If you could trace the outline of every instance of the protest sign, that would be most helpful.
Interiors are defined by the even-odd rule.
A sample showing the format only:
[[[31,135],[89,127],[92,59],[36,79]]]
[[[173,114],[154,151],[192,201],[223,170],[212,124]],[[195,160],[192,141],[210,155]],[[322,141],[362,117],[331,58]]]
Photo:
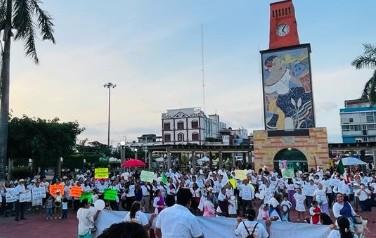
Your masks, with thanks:
[[[155,173],[153,172],[148,171],[144,170],[142,172],[141,170],[140,180],[144,182],[148,182],[152,183],[155,177]]]
[[[60,183],[61,184],[53,184],[49,186],[49,193],[53,196],[55,197],[59,191],[60,195],[64,195],[64,185]]]
[[[82,193],[82,188],[79,186],[72,186],[70,190],[70,196],[74,198],[80,198]]]
[[[30,190],[25,191],[27,192],[21,193],[20,194],[19,202],[31,202],[32,195]]]
[[[117,199],[117,193],[118,191],[114,189],[105,189],[104,192],[104,200],[111,201],[116,201]]]
[[[95,176],[94,174],[95,179],[108,179],[109,175],[108,168],[95,168]]]
[[[235,170],[235,178],[241,180],[247,179],[247,170]]]
[[[80,197],[80,201],[83,202],[81,201],[86,200],[90,203],[94,202],[93,201],[93,194],[90,192],[83,192]]]
[[[161,181],[159,181],[166,185],[168,182],[167,176],[163,173],[161,177]]]
[[[287,168],[282,170],[282,174],[283,178],[293,178],[294,176],[294,169],[290,168]]]
[[[230,179],[228,180],[232,187],[235,188],[237,187],[237,181],[236,180],[232,178],[233,179]]]
[[[6,191],[6,203],[9,203],[16,202],[18,199],[17,195],[14,193],[16,192],[14,188],[7,188]]]
[[[45,187],[35,187],[33,188],[32,189],[32,200],[38,200],[46,197],[46,191]]]

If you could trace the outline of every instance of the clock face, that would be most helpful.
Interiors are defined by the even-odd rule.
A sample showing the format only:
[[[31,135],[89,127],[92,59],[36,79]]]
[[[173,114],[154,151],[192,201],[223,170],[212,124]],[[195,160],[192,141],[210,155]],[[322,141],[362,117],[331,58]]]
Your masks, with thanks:
[[[289,33],[290,29],[289,30],[289,25],[285,24],[280,24],[279,26],[278,24],[277,31],[277,35],[282,37],[287,35]]]

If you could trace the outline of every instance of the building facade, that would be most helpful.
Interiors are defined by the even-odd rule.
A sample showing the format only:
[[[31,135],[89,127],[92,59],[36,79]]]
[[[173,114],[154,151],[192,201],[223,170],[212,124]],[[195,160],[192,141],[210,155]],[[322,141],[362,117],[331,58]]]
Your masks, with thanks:
[[[226,124],[219,120],[219,116],[215,114],[207,116],[200,108],[184,108],[180,109],[176,109],[168,110],[164,113],[162,113],[162,144],[196,144],[203,145],[207,139],[210,138],[216,139],[220,137],[220,129],[226,128]]]
[[[340,109],[340,115],[342,134],[342,139],[344,143],[374,142],[376,142],[376,107],[370,105],[369,100],[361,99],[357,99],[355,100],[349,100],[345,101],[345,108]]]

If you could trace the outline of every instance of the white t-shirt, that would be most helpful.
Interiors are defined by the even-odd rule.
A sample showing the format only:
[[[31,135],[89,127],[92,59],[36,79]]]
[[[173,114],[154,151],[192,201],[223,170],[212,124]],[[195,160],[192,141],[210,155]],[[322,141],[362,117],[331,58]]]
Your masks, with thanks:
[[[161,211],[157,218],[156,224],[156,228],[161,229],[162,235],[163,238],[194,238],[199,237],[203,235],[203,231],[202,231],[197,219],[189,210],[189,209],[185,207],[178,204],[176,204],[171,207],[165,209]]]
[[[323,189],[319,190],[321,189],[316,189],[314,193],[314,194],[316,201],[320,204],[327,204],[328,202],[328,201],[325,190]]]
[[[258,223],[255,221],[244,221],[240,223],[239,223],[236,229],[235,230],[235,235],[238,237],[245,238],[251,234],[254,229],[255,229],[254,233],[253,234],[255,238],[267,238],[269,235],[266,230],[262,223]],[[256,223],[257,225],[256,229],[255,230]],[[246,225],[247,229],[245,227]],[[247,231],[248,228],[248,232]]]
[[[254,197],[254,190],[252,186],[250,185],[243,185],[239,188],[241,189],[240,192],[241,197],[243,200],[247,200],[248,201],[253,199]]]
[[[131,219],[130,217],[130,213],[129,211],[123,220],[125,222],[135,222],[142,225],[142,226],[146,226],[149,222],[147,217],[146,214],[140,211],[137,211],[135,215],[135,218]]]
[[[94,217],[91,212],[90,209],[85,208],[81,208],[77,211],[78,227],[78,235],[84,235],[90,232],[90,230],[93,226],[94,222]]]
[[[334,217],[337,218],[341,216],[340,212],[341,210],[344,206],[343,204],[340,204],[336,202],[333,204],[333,208],[332,209]],[[357,215],[356,214],[352,206],[350,204],[351,208],[351,211],[353,216]]]

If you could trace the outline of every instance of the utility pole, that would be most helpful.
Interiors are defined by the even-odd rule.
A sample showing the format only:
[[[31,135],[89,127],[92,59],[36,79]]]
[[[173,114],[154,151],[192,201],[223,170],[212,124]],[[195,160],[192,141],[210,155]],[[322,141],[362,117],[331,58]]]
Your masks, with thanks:
[[[104,85],[105,88],[108,88],[108,93],[109,91],[108,96],[108,133],[107,144],[109,148],[110,146],[110,130],[111,114],[111,89],[115,88],[116,86],[117,85],[110,82]]]

